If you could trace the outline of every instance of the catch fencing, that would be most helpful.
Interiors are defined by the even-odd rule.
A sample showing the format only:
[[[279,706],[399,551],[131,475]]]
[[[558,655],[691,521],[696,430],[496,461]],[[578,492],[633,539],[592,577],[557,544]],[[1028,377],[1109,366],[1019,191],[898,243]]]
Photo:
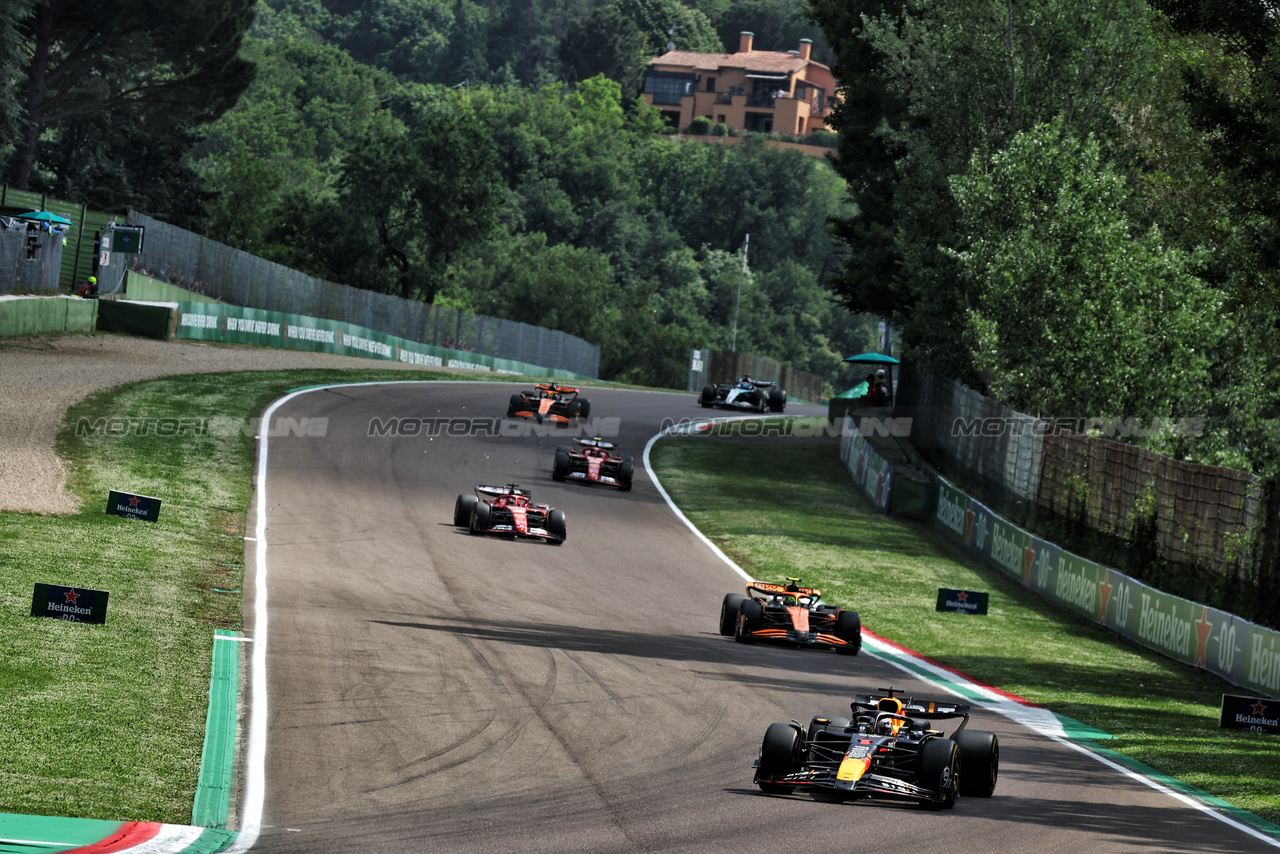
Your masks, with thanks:
[[[128,224],[145,228],[143,251],[129,262],[132,270],[205,296],[239,306],[345,322],[423,344],[479,353],[499,358],[566,370],[586,377],[598,377],[600,348],[567,333],[324,281],[132,211]]]
[[[1266,531],[1276,500],[1267,484],[1249,472],[1181,461],[1121,441],[1090,435],[1014,411],[957,382],[922,374],[909,362],[903,362],[895,415],[912,417],[911,445],[930,465],[1019,526],[1166,591],[1273,626],[1280,626],[1280,574],[1273,534]]]

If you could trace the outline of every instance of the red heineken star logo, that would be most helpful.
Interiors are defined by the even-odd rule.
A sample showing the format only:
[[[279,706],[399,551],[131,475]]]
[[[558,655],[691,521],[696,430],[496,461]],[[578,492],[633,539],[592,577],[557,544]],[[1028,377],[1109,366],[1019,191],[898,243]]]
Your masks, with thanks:
[[[967,601],[967,596],[968,596],[967,592],[960,591],[957,598],[959,602],[963,603]]]
[[[139,501],[139,497],[132,497],[128,499],[130,507],[137,507]]]
[[[1259,700],[1253,704],[1252,709],[1253,716],[1262,716],[1268,706]]]
[[[77,604],[77,600],[80,594],[72,590],[64,591],[65,600],[64,604]]]
[[[1203,611],[1202,618],[1193,623],[1197,636],[1197,649],[1195,661],[1195,665],[1202,668],[1207,666],[1207,659],[1206,646],[1212,632],[1213,624],[1208,620],[1207,605]]]

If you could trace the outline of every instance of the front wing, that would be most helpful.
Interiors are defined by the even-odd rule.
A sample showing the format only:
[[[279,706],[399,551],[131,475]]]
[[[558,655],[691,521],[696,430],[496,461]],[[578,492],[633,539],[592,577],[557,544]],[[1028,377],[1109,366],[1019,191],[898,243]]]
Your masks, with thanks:
[[[873,773],[866,774],[857,780],[840,780],[835,770],[823,768],[812,768],[777,777],[763,777],[758,773],[759,759],[752,765],[758,770],[753,782],[827,791],[849,797],[878,797],[910,800],[929,803],[940,803],[937,793],[930,789],[893,777]]]

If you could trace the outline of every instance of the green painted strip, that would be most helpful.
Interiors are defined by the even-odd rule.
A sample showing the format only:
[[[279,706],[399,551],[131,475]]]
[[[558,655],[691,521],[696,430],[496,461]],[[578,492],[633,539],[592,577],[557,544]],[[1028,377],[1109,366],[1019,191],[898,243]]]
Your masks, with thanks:
[[[61,817],[34,816],[11,814],[0,814],[0,851],[4,854],[30,854],[34,852],[55,853],[93,844],[117,832],[122,822]]]
[[[238,637],[237,633],[225,630],[215,630],[205,741],[192,814],[192,825],[208,828],[225,828],[228,820],[235,755],[236,711],[238,692],[238,642],[230,639]]]
[[[182,854],[215,854],[229,848],[238,838],[238,832],[223,829],[205,828],[200,837],[189,846],[183,849]]]

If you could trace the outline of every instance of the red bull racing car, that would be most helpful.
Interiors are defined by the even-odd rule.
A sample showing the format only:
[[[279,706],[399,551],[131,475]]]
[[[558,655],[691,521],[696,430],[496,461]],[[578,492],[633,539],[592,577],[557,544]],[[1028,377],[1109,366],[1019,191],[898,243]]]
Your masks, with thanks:
[[[623,491],[631,491],[633,475],[633,457],[618,453],[614,444],[598,438],[588,439],[573,439],[574,445],[562,445],[557,448],[554,459],[552,477],[558,481],[572,480],[590,483],[599,483],[614,486]]]
[[[878,694],[855,694],[850,717],[813,717],[807,729],[797,721],[769,725],[755,767],[754,781],[765,794],[789,794],[798,789],[840,800],[875,798],[914,801],[934,810],[954,807],[959,796],[991,797],[996,786],[999,766],[999,744],[995,733],[965,729],[970,713],[970,705],[901,696],[901,690],[881,687]],[[934,727],[934,721],[959,719],[960,723],[948,734]]]
[[[562,424],[567,424],[575,420],[589,418],[590,408],[590,401],[580,397],[580,389],[551,383],[538,383],[532,391],[521,391],[511,396],[507,411],[507,417],[532,418],[540,423],[547,422]]]
[[[553,545],[561,545],[567,537],[565,514],[545,504],[533,504],[530,492],[513,483],[503,487],[476,485],[473,495],[461,494],[456,499],[454,513],[454,526],[467,527],[472,535],[496,534],[517,538],[541,539]]]
[[[752,643],[758,640],[780,642],[798,646],[814,646],[832,648],[841,653],[855,655],[860,651],[862,641],[860,616],[857,612],[822,601],[820,590],[799,586],[799,578],[789,578],[786,585],[752,580],[746,587],[746,595],[727,593],[722,603],[719,628],[721,634],[743,643]]]

